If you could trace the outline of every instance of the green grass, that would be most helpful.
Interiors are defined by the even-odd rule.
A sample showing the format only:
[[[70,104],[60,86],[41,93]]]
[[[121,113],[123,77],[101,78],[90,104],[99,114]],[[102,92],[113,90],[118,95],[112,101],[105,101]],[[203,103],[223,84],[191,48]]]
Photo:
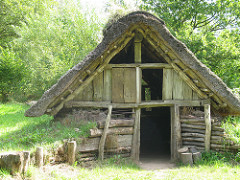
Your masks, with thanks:
[[[0,104],[0,151],[23,150],[31,150],[37,146],[42,146],[51,147],[55,143],[64,139],[72,138],[82,136],[87,136],[89,129],[95,127],[95,123],[89,122],[81,122],[83,121],[77,122],[73,121],[67,126],[59,122],[54,121],[53,117],[45,115],[44,116],[32,118],[24,116],[24,112],[30,107],[23,104],[15,104],[9,103],[11,104]],[[80,128],[77,130],[74,128]]]
[[[232,117],[230,116],[226,118],[225,119],[222,125],[222,126],[225,130],[226,132],[235,143],[240,143],[240,117]]]
[[[102,162],[98,162],[91,168],[85,168],[78,166],[69,166],[65,164],[52,166],[49,164],[45,166],[43,170],[39,170],[31,165],[26,174],[26,179],[36,179],[40,180],[47,179],[67,180],[74,179],[79,179],[113,180],[122,180],[126,179],[130,180],[167,179],[167,180],[174,179],[191,179],[195,180],[208,179],[239,179],[240,175],[240,151],[236,154],[227,153],[223,154],[214,152],[204,153],[202,160],[192,167],[179,165],[176,169],[164,170],[146,171],[141,169],[133,163],[125,159],[122,159],[117,156],[106,160]],[[24,111],[30,107],[23,104],[11,104],[0,104],[0,151],[21,150],[32,150],[39,145],[47,147],[52,147],[55,143],[64,139],[81,136],[87,136],[89,128],[96,127],[95,123],[73,122],[67,126],[59,122],[55,122],[51,116],[43,116],[35,118],[24,117]],[[223,125],[233,137],[238,138],[239,136],[239,120],[233,119],[229,119]],[[12,179],[6,171],[0,170],[0,179]],[[73,128],[79,128],[78,132]]]

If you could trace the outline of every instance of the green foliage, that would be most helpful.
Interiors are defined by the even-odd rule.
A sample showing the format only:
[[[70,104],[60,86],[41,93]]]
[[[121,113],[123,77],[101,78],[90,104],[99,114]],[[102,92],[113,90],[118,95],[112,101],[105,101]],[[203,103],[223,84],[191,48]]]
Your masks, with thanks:
[[[240,159],[239,158],[240,154],[239,152],[237,153],[226,152],[222,153],[216,152],[210,151],[212,152],[206,152],[202,153],[202,160],[199,161],[197,165],[207,165],[222,164],[222,165],[226,164],[230,164],[235,165],[240,163]]]
[[[226,118],[225,118],[223,123],[222,126],[233,142],[234,141],[236,143],[240,143],[240,117],[234,117],[230,116]]]
[[[78,63],[94,48],[95,48],[101,37],[99,37],[101,26],[97,17],[93,12],[92,15],[84,14],[78,1],[62,1],[60,2],[52,0],[48,1],[44,0],[33,0],[29,1],[23,0],[15,0],[11,2],[17,5],[11,8],[15,8],[13,13],[18,17],[21,12],[21,18],[14,17],[18,24],[11,26],[11,32],[12,30],[17,38],[12,38],[8,40],[8,44],[1,56],[1,61],[4,61],[10,73],[1,75],[0,77],[5,82],[0,85],[1,88],[9,90],[9,92],[1,93],[7,95],[11,94],[11,98],[12,98],[18,101],[25,101],[28,99],[37,99],[48,89],[68,70]],[[6,70],[4,66],[1,70]],[[8,86],[6,87],[6,82]]]
[[[3,49],[0,47],[0,93],[0,101],[4,102],[8,101],[8,97],[14,90],[19,89],[20,89],[22,80],[23,79],[25,75],[25,71],[24,70],[25,68],[23,63],[21,60],[17,59],[15,53],[12,51],[7,49]]]
[[[225,0],[227,1],[218,0],[213,1],[203,0],[143,0],[144,4],[142,5],[142,9],[153,11],[158,16],[163,19],[170,30],[175,36],[187,45],[187,46],[197,57],[201,61],[205,64],[214,72],[231,88],[239,88],[240,86],[239,76],[240,68],[239,57],[240,59],[240,53],[239,49],[240,45],[239,41],[240,37],[239,26],[240,28],[240,18],[239,7],[240,5],[238,0]]]
[[[0,147],[1,151],[18,150],[29,150],[37,145],[40,145],[50,147],[56,142],[65,139],[80,137],[85,137],[89,134],[89,129],[96,127],[96,123],[92,122],[73,122],[67,126],[59,122],[53,120],[53,118],[45,115],[38,118],[30,118],[24,117],[25,110],[29,108],[29,106],[20,104],[0,104]]]

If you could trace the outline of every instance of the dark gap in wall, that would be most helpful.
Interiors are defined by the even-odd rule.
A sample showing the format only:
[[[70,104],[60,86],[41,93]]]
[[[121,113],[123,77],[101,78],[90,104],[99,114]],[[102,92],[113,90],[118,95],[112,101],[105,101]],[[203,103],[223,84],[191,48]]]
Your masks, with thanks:
[[[161,69],[143,69],[142,72],[142,101],[158,100],[162,100],[162,90],[163,74],[163,70]]]

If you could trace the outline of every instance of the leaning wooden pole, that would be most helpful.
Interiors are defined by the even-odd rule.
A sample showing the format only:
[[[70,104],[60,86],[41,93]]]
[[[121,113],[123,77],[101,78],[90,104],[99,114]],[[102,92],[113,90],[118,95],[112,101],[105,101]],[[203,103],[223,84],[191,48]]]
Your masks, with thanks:
[[[102,136],[100,140],[99,147],[99,159],[102,160],[104,159],[104,149],[106,138],[108,131],[111,117],[112,111],[112,106],[111,104],[108,108],[108,113],[105,124],[104,129]]]
[[[205,151],[209,152],[210,151],[210,147],[211,143],[210,145],[211,133],[211,121],[210,108],[210,104],[205,104],[204,107],[204,115],[206,128],[205,131]]]

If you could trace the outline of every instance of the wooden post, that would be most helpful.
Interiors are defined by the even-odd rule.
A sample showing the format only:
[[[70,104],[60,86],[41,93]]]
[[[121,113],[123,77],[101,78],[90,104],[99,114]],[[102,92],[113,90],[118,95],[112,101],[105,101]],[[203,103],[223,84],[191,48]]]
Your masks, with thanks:
[[[38,168],[41,168],[43,165],[43,147],[38,147],[36,148],[35,159],[35,163]]]
[[[105,124],[103,133],[99,143],[99,159],[102,160],[104,159],[104,149],[106,138],[108,131],[110,121],[112,112],[112,107],[111,104],[108,108],[108,113]]]
[[[72,142],[68,142],[68,162],[71,166],[72,165],[75,163],[75,158],[76,148],[77,144],[76,146],[76,141],[70,141]]]
[[[136,33],[134,40],[134,59],[135,63],[141,63],[141,42],[143,38],[142,34],[138,33]]]
[[[178,149],[181,148],[182,144],[181,135],[181,126],[179,112],[179,106],[175,104],[173,107],[171,107],[171,139],[171,157],[172,161],[175,161],[179,159]]]
[[[210,150],[210,146],[211,130],[211,123],[210,108],[210,104],[205,104],[204,107],[204,111],[205,123],[206,127],[205,132],[205,151],[209,152]]]
[[[111,101],[112,94],[111,87],[112,89],[112,85],[111,81],[112,82],[111,78],[112,76],[111,77],[112,72],[111,74],[112,70],[111,69],[107,69],[105,70],[104,71],[104,89],[103,100],[106,101]]]
[[[132,147],[131,156],[133,160],[137,162],[138,160],[139,162],[140,146],[140,125],[141,109],[139,108],[138,107],[135,111],[135,115],[134,130],[132,142]]]
[[[137,104],[141,103],[141,78],[142,80],[141,69],[138,67],[136,67],[136,102]]]
[[[26,173],[27,170],[30,162],[30,152],[28,151],[23,151],[24,160],[23,163],[23,171],[22,169],[23,174]]]

